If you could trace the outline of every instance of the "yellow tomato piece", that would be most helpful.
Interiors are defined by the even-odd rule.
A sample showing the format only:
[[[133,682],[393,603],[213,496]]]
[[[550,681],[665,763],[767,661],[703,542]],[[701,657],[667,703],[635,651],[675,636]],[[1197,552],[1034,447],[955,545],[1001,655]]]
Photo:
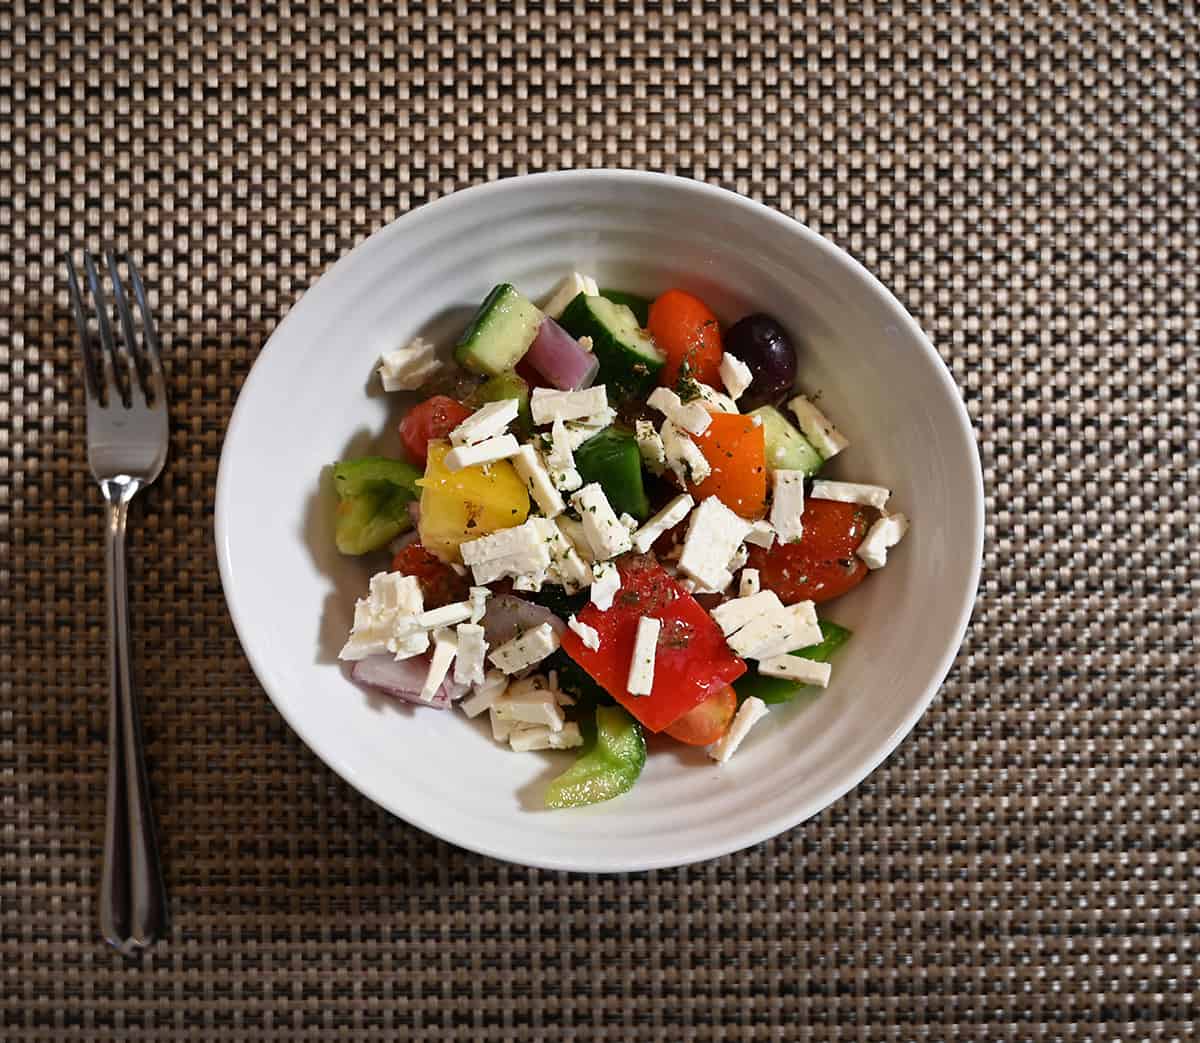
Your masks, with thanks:
[[[444,460],[451,447],[446,441],[431,441],[428,446],[425,475],[415,483],[421,488],[419,533],[421,545],[444,561],[460,561],[460,544],[500,530],[522,524],[528,516],[530,503],[526,487],[508,461],[468,467],[452,472],[445,467]]]

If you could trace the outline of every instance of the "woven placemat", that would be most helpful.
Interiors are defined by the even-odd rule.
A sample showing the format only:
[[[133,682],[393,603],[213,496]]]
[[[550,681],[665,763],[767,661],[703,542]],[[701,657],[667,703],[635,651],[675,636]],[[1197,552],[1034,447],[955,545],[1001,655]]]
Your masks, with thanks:
[[[15,0],[0,11],[0,1038],[17,1039],[369,1040],[1192,1040],[1200,1031],[1200,816],[1195,646],[1198,515],[1198,21],[1193,3],[869,6],[652,3],[538,6],[212,3],[31,5]],[[272,328],[310,281],[339,255],[404,210],[459,187],[520,172],[588,165],[666,170],[728,186],[805,220],[877,271],[930,333],[963,389],[979,434],[988,492],[987,558],[975,620],[949,682],[910,738],[865,784],[807,824],[744,853],[682,870],[599,879],[514,868],[451,848],[389,817],[324,768],[274,712],[242,656],[222,600],[211,538],[213,492],[221,438],[240,383]],[[128,961],[99,942],[96,902],[104,795],[106,699],[99,500],[86,471],[81,388],[57,250],[105,240],[141,256],[168,353],[174,424],[168,470],[135,513],[133,603],[149,746],[176,917],[169,942]]]

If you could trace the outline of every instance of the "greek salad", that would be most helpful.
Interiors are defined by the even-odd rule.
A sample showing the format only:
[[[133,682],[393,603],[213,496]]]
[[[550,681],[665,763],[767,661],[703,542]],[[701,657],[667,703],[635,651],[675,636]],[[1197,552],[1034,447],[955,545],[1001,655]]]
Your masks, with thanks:
[[[830,681],[833,658],[851,632],[817,611],[882,567],[909,527],[884,486],[822,478],[822,466],[849,445],[812,395],[796,392],[798,353],[782,324],[766,314],[751,314],[725,329],[702,299],[676,288],[651,299],[600,288],[593,278],[572,272],[540,307],[508,283],[492,289],[454,347],[452,362],[422,338],[383,356],[378,369],[385,390],[423,393],[399,425],[406,458],[364,457],[334,464],[337,548],[347,555],[391,554],[355,606],[352,629],[341,653],[358,682],[420,706],[488,717],[493,738],[514,751],[577,750],[577,760],[546,789],[545,804],[558,809],[606,800],[631,789],[646,763],[646,734],[705,748],[716,763],[725,764],[769,708]]]

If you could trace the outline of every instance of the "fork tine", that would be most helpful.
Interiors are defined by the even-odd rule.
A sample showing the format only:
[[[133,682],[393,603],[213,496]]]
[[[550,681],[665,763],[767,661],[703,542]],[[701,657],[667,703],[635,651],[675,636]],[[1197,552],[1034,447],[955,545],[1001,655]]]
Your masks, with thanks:
[[[130,281],[138,304],[142,319],[144,356],[150,366],[150,385],[155,401],[161,396],[165,397],[165,383],[161,360],[159,341],[142,280],[131,255],[126,254],[125,259]]]
[[[113,288],[113,295],[122,329],[125,346],[130,361],[131,395],[135,384],[141,392],[144,399],[149,397],[145,383],[144,370],[138,349],[132,314],[119,272],[115,252],[107,250],[105,257]]]
[[[131,401],[130,387],[123,383],[118,362],[118,354],[110,322],[107,302],[94,260],[89,252],[85,252],[84,259],[85,269],[96,312],[100,336],[102,365],[107,386],[114,388],[124,404],[128,405]]]
[[[75,265],[69,253],[64,253],[62,257],[66,266],[69,294],[84,364],[86,389],[89,397],[96,399],[101,399],[101,374],[95,354],[92,350],[85,312]]]

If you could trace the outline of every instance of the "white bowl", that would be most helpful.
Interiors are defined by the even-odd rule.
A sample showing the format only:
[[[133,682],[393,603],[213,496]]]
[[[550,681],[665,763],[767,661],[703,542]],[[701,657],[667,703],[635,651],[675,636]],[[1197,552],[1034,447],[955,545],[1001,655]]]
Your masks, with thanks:
[[[494,857],[553,869],[623,871],[680,865],[732,852],[794,827],[849,791],[888,756],[927,707],[955,657],[969,619],[981,562],[983,521],[981,472],[969,419],[948,370],[915,322],[876,279],[848,255],[787,216],[724,190],[664,175],[599,170],[532,175],[465,190],[409,213],[374,235],[334,265],[296,304],[262,351],[240,393],[222,451],[216,499],[216,537],[223,587],[239,637],[257,676],[284,717],[314,751],[360,791],[401,818],[450,842]],[[831,687],[817,697],[771,711],[726,766],[676,744],[654,746],[638,785],[626,796],[582,810],[546,811],[539,807],[544,784],[573,760],[571,753],[515,754],[493,742],[483,721],[366,696],[335,658],[372,568],[333,550],[331,493],[321,475],[331,462],[372,449],[399,452],[395,424],[404,406],[380,392],[372,371],[381,352],[424,332],[449,345],[491,285],[508,280],[536,299],[571,269],[595,274],[601,284],[649,295],[677,285],[698,293],[727,322],[756,309],[774,314],[801,342],[800,380],[851,440],[832,473],[888,486],[914,526],[886,568],[822,612],[856,633],[836,659]]]

